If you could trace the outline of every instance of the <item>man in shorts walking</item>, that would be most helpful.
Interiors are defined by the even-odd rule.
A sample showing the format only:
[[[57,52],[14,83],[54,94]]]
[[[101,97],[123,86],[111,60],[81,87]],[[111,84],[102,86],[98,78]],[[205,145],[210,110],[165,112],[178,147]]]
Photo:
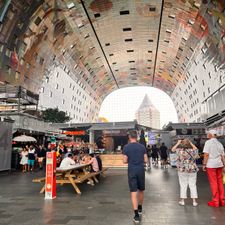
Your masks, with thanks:
[[[134,131],[130,131],[129,135],[129,139],[130,143],[125,146],[124,149],[124,157],[123,159],[124,163],[128,163],[128,181],[131,195],[131,199],[134,212],[134,219],[133,219],[135,223],[139,223],[140,221],[140,215],[142,212],[142,206],[144,198],[145,182],[145,173],[144,164],[149,162],[148,161],[147,152],[145,147],[141,144],[137,143],[137,132],[133,130]]]

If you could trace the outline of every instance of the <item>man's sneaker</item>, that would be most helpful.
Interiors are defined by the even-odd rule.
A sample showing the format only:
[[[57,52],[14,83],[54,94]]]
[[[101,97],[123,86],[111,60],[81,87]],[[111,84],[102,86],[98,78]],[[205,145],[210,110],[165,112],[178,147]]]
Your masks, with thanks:
[[[140,216],[139,215],[135,215],[133,219],[134,223],[138,224],[139,222],[140,224]]]
[[[142,206],[138,206],[138,212],[140,216],[142,213]]]

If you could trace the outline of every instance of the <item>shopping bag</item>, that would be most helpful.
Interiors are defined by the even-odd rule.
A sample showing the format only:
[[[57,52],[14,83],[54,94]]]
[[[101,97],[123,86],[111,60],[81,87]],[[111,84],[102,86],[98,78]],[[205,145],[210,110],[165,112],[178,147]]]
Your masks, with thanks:
[[[223,184],[225,184],[225,173],[223,173]]]

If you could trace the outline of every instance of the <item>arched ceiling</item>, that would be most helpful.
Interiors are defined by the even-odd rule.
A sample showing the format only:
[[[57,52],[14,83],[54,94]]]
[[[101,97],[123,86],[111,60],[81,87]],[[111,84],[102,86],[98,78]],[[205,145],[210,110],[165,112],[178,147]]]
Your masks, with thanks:
[[[224,62],[225,44],[225,17],[224,13],[225,4],[223,0],[148,0],[34,0],[26,0],[22,1],[12,0],[5,0],[0,2],[0,9],[2,13],[0,28],[0,49],[1,57],[0,80],[2,84],[9,83],[15,85],[21,84],[31,90],[37,92],[43,80],[49,77],[53,67],[60,66],[64,69],[66,73],[83,86],[86,91],[93,94],[94,98],[102,97],[119,88],[138,85],[152,86],[161,89],[170,95],[178,83],[188,77],[188,67],[194,60],[197,54],[207,48],[211,47],[210,53],[206,58],[222,66]]]

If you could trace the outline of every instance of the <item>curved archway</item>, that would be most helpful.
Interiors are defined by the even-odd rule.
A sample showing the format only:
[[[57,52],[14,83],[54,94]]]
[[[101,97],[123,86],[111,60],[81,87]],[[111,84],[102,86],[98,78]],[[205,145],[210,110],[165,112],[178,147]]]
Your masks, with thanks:
[[[47,79],[52,80],[60,73],[61,79],[57,81],[58,89],[71,90],[66,94],[62,93],[53,94],[55,101],[49,100],[75,116],[76,122],[91,121],[96,121],[100,105],[105,96],[113,91],[123,87],[143,85],[151,86],[161,89],[170,95],[178,112],[179,121],[187,122],[202,121],[224,110],[223,104],[224,96],[222,90],[225,84],[224,66],[225,58],[225,42],[224,5],[223,1],[176,1],[172,0],[166,1],[152,0],[151,5],[143,1],[111,1],[113,0],[99,1],[94,0],[82,1],[43,0],[39,1],[30,0],[20,1],[14,0],[10,1],[2,1],[0,6],[3,13],[0,18],[0,85],[20,85],[29,91],[36,93],[43,85],[43,81]],[[72,81],[72,91],[70,84],[64,86],[64,77],[69,77]],[[55,92],[55,86],[49,87],[48,91]],[[68,101],[67,106],[62,106],[64,101]],[[57,101],[62,95],[66,96],[58,102]],[[75,114],[79,114],[77,121]],[[48,98],[52,94],[48,93]]]

